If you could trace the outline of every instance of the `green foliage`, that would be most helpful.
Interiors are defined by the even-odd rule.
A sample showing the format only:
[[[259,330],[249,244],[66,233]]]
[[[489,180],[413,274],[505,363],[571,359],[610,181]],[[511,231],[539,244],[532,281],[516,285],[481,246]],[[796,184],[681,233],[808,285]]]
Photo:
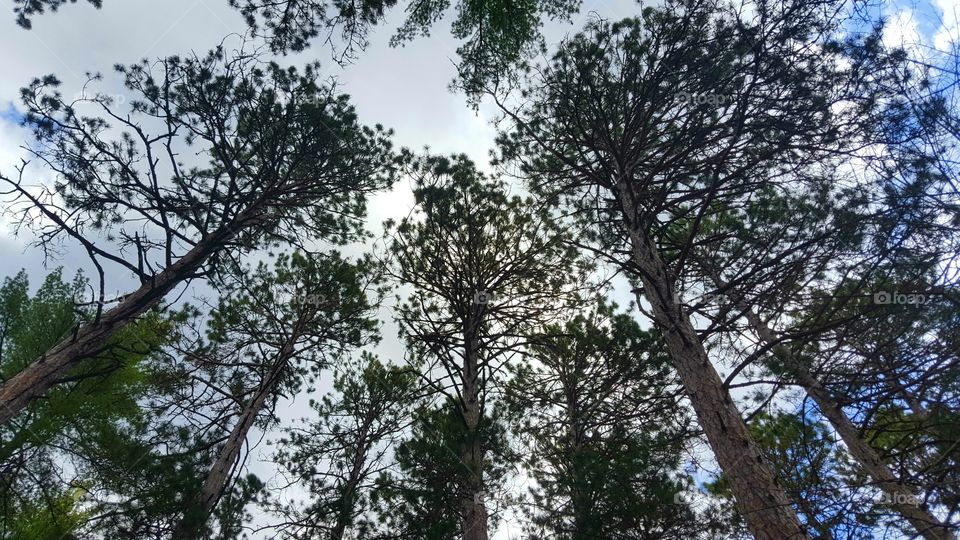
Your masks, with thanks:
[[[690,433],[660,336],[601,300],[585,309],[581,298],[588,273],[578,246],[585,246],[636,283],[638,266],[628,258],[631,235],[644,236],[666,266],[662,282],[677,295],[735,291],[740,301],[676,306],[709,325],[700,334],[712,358],[737,367],[737,382],[776,375],[776,391],[755,391],[767,403],[806,366],[903,482],[915,486],[934,513],[953,517],[960,506],[959,314],[955,286],[957,240],[955,70],[907,63],[907,51],[883,49],[881,26],[844,42],[833,41],[835,2],[761,2],[739,5],[671,0],[619,22],[594,20],[540,65],[526,62],[544,48],[542,21],[569,18],[581,0],[411,0],[391,46],[426,36],[448,14],[460,61],[456,83],[475,100],[529,80],[504,118],[516,124],[500,137],[501,164],[517,164],[535,198],[514,195],[504,179],[483,175],[465,156],[425,157],[410,164],[393,152],[388,129],[362,126],[348,99],[320,81],[317,64],[298,71],[220,48],[205,57],[181,57],[117,68],[134,99],[124,112],[105,94],[66,101],[56,76],[39,78],[22,91],[37,157],[57,175],[53,188],[67,222],[39,219],[43,242],[95,233],[90,255],[121,265],[144,280],[201,239],[217,237],[204,261],[183,276],[213,276],[220,299],[201,327],[193,307],[169,317],[153,310],[113,335],[102,352],[66,374],[60,384],[0,430],[0,538],[162,538],[186,512],[238,411],[262,390],[270,391],[255,424],[265,430],[281,422],[280,397],[310,394],[326,368],[335,367],[334,392],[310,404],[316,418],[286,431],[275,458],[309,493],[305,505],[266,502],[267,485],[255,475],[236,472],[201,536],[241,537],[254,501],[285,515],[289,537],[332,536],[348,527],[360,535],[450,540],[461,536],[463,500],[484,496],[495,522],[512,465],[523,464],[536,484],[525,501],[529,537],[565,539],[718,537],[732,532],[675,495],[690,484],[677,470]],[[811,535],[821,538],[868,538],[899,517],[872,497],[870,480],[845,454],[831,431],[802,406],[798,414],[756,414],[749,428]],[[373,260],[297,252],[247,270],[233,257],[264,247],[304,248],[317,239],[340,245],[365,238],[366,199],[406,166],[414,180],[415,212],[390,228],[394,278],[413,291],[395,310],[414,370],[392,368],[367,355],[355,363],[351,352],[378,339],[373,312],[384,292]],[[228,0],[275,52],[302,51],[320,37],[346,62],[399,3],[395,0]],[[32,295],[24,271],[0,286],[0,380],[19,373],[98,314],[74,301],[89,286],[81,275],[69,283],[55,270]],[[19,25],[75,0],[13,0]],[[783,341],[754,346],[741,321],[753,310]],[[932,301],[919,305],[878,305],[875,292],[925,293]],[[731,499],[726,476],[707,484],[710,494]],[[846,176],[849,155],[877,152],[852,167],[867,180]],[[143,238],[144,222],[164,227],[165,240]],[[175,156],[197,154],[202,164],[191,169]],[[480,453],[482,464],[464,464],[470,453]]]
[[[55,12],[63,5],[69,3],[76,3],[78,0],[14,0],[14,12],[17,16],[17,24],[24,28],[29,29],[32,27],[32,17],[43,14],[47,10]],[[86,0],[92,5],[99,9],[102,5],[102,0]]]
[[[272,265],[262,262],[255,268],[237,271],[219,284],[221,296],[218,306],[210,313],[205,343],[189,353],[223,359],[203,366],[210,371],[211,381],[230,389],[234,395],[243,395],[259,387],[266,372],[281,362],[280,383],[272,393],[276,395],[296,393],[304,382],[312,385],[321,371],[341,361],[353,349],[376,342],[379,338],[377,321],[371,317],[382,294],[376,262],[367,257],[352,261],[333,251],[328,253],[312,254],[299,252],[278,255]]]
[[[695,518],[691,508],[674,498],[686,485],[678,473],[681,454],[686,442],[688,416],[676,399],[676,382],[658,334],[644,330],[627,314],[617,312],[615,306],[598,299],[597,304],[560,325],[549,325],[533,348],[530,361],[518,367],[507,391],[508,400],[518,421],[517,435],[531,447],[525,463],[536,485],[531,491],[529,535],[538,538],[689,538],[708,528],[701,517]]]
[[[268,2],[261,0],[229,0],[231,6],[239,10],[256,34],[266,29],[265,37],[274,51],[302,51],[308,47],[312,39],[320,37],[335,50],[333,55],[337,58],[337,37],[342,43],[339,54],[340,61],[352,58],[356,49],[366,47],[366,38],[371,27],[381,22],[388,10],[397,4],[397,0],[282,0],[278,2]]]
[[[484,348],[480,362],[491,364],[508,356],[525,334],[529,334],[554,313],[576,302],[575,291],[588,286],[584,277],[587,267],[563,230],[557,226],[551,214],[528,198],[509,196],[506,183],[498,178],[487,178],[464,156],[427,157],[414,164],[416,213],[398,224],[387,224],[396,230],[389,248],[395,259],[394,272],[398,280],[416,287],[415,293],[398,310],[403,332],[412,347],[430,350],[428,356],[449,364],[464,353],[467,340],[474,339],[497,346]]]
[[[442,413],[420,414],[423,431],[434,421],[450,439],[435,443],[420,438],[398,450],[398,459],[408,459],[407,474],[419,486],[449,481],[457,500],[465,512],[464,522],[473,516],[467,507],[492,506],[495,500],[476,501],[477,492],[491,491],[489,483],[499,481],[505,448],[495,433],[484,434],[485,430],[498,429],[496,397],[508,361],[520,355],[546,322],[578,302],[577,291],[591,286],[585,275],[588,267],[551,214],[528,198],[510,196],[505,181],[484,176],[464,155],[449,158],[427,157],[414,163],[416,212],[389,229],[394,232],[390,248],[395,260],[391,270],[399,282],[413,286],[412,294],[396,309],[401,335],[407,343],[412,366],[421,371],[433,396],[455,406],[461,420],[456,425]],[[412,467],[425,465],[427,455],[443,451],[462,452],[446,471],[416,472]],[[403,521],[412,523],[422,519],[425,527],[444,527],[445,520],[430,525],[409,500]]]
[[[141,428],[147,420],[139,402],[151,388],[153,373],[148,357],[167,339],[172,326],[156,313],[150,313],[117,333],[98,356],[67,374],[66,380],[47,395],[46,399],[33,403],[28,411],[0,430],[0,488],[4,511],[0,519],[8,529],[3,537],[20,538],[28,529],[39,538],[75,532],[91,513],[79,503],[81,498],[94,487],[102,487],[109,481],[100,473],[112,466],[123,466],[123,452],[131,450],[130,434]],[[32,297],[29,293],[29,282],[24,272],[6,279],[0,291],[0,338],[2,345],[0,369],[6,378],[12,375],[58,342],[90,314],[75,304],[87,284],[80,275],[71,283],[63,282],[61,271],[50,273]],[[39,521],[38,514],[56,517]]]
[[[335,251],[314,254],[299,252],[278,255],[272,263],[262,262],[253,268],[235,268],[217,283],[221,295],[218,304],[208,313],[206,329],[195,328],[174,346],[195,370],[193,376],[209,395],[188,414],[210,418],[213,436],[221,442],[231,436],[232,442],[200,457],[207,460],[199,482],[184,494],[183,520],[177,530],[189,531],[207,529],[209,512],[202,502],[204,497],[225,496],[216,513],[220,536],[241,526],[248,515],[245,504],[263,498],[263,484],[254,479],[229,476],[201,496],[200,485],[213,473],[212,464],[222,456],[230,456],[230,472],[242,470],[242,445],[255,443],[248,439],[254,426],[265,431],[275,427],[283,419],[276,405],[283,396],[313,391],[313,387],[322,372],[345,361],[354,349],[373,343],[379,338],[377,321],[372,317],[382,294],[377,266],[368,256],[349,261]],[[241,418],[250,418],[248,423],[239,423]]]
[[[400,46],[419,36],[428,36],[436,23],[451,11],[455,11],[450,30],[452,37],[461,42],[457,49],[460,60],[458,83],[471,93],[477,94],[488,84],[497,82],[522,60],[540,51],[544,44],[540,30],[544,20],[567,20],[579,10],[582,0],[533,0],[499,1],[459,0],[455,5],[449,0],[416,0],[406,4],[406,17],[391,39],[391,46]],[[343,63],[349,61],[368,45],[368,34],[385,20],[389,11],[397,6],[397,0],[229,0],[229,4],[240,12],[255,35],[264,37],[274,52],[304,51],[317,38],[330,47],[334,60]],[[75,0],[15,0],[15,10],[20,26],[31,27],[31,18]],[[87,0],[95,6],[100,8],[103,0]]]
[[[88,515],[77,507],[83,495],[83,490],[79,488],[71,488],[40,503],[27,501],[17,514],[12,517],[10,522],[5,525],[6,533],[3,538],[41,540],[72,540],[81,538],[75,534]]]
[[[872,493],[859,493],[850,488],[860,483],[855,469],[844,451],[836,443],[828,427],[801,414],[759,414],[750,425],[751,431],[766,457],[773,466],[778,484],[786,490],[811,535],[818,539],[865,539],[874,537],[874,528],[877,524],[877,514],[873,506]],[[718,480],[707,484],[708,490],[723,497],[731,497],[725,477],[721,475]]]
[[[460,60],[458,84],[470,94],[477,94],[495,84],[510,73],[520,61],[537,53],[544,45],[540,30],[544,19],[566,19],[579,10],[581,0],[533,0],[499,1],[459,0],[456,9],[457,14],[451,25],[452,36],[462,42],[457,49]],[[426,0],[411,3],[407,10],[407,19],[391,40],[391,44],[398,45],[419,35],[429,35],[431,27],[446,13],[451,4],[450,0]]]
[[[207,238],[222,239],[207,251],[202,263],[217,263],[222,256],[280,243],[302,247],[310,239],[340,244],[362,238],[367,195],[390,185],[397,159],[386,128],[362,126],[348,97],[319,80],[318,66],[310,65],[300,71],[260,61],[259,57],[219,47],[204,56],[170,57],[116,68],[132,98],[123,112],[110,96],[92,92],[76,100],[65,99],[59,89],[62,83],[53,75],[36,79],[20,91],[26,110],[24,124],[33,131],[38,156],[56,173],[55,189],[73,217],[46,229],[51,236],[94,233],[138,254],[134,256],[97,249],[91,253],[147,279],[144,266],[166,267],[177,254]],[[147,155],[167,155],[167,150],[202,155],[201,165],[190,167],[180,161],[147,159]],[[167,233],[146,242],[143,231],[130,229],[139,218],[155,223]],[[159,130],[149,134],[140,122]]]
[[[278,442],[275,460],[308,489],[310,496],[307,506],[300,508],[291,504],[279,509],[286,519],[284,534],[293,538],[320,537],[319,531],[327,532],[351,530],[361,537],[374,525],[368,521],[370,512],[377,510],[370,500],[375,481],[391,464],[389,457],[395,443],[409,423],[416,397],[416,378],[413,372],[382,364],[377,358],[365,353],[360,362],[352,362],[340,367],[334,377],[334,390],[319,401],[310,400],[316,418],[302,427],[289,428]]]
[[[455,5],[455,15],[451,24],[451,35],[461,42],[457,50],[460,60],[458,83],[473,93],[481,91],[484,85],[497,81],[522,59],[538,52],[543,43],[540,28],[544,19],[567,19],[580,8],[581,0],[537,0],[497,1],[459,0]],[[283,0],[279,2],[268,2],[261,0],[230,0],[231,5],[238,8],[255,32],[262,31],[274,51],[301,51],[308,47],[312,39],[319,37],[332,48],[336,59],[342,61],[353,58],[358,50],[366,47],[368,33],[385,19],[387,12],[396,6],[397,0]],[[449,12],[455,4],[449,0],[416,0],[406,5],[406,18],[391,39],[391,45],[399,46],[419,36],[429,35],[434,25]]]
[[[514,123],[500,137],[501,160],[518,165],[534,190],[548,202],[561,204],[565,214],[579,219],[585,237],[601,253],[622,266],[626,245],[626,227],[644,231],[656,242],[664,259],[678,263],[686,261],[680,256],[691,243],[706,244],[711,237],[690,237],[699,231],[696,225],[716,207],[723,208],[800,170],[816,158],[817,151],[837,145],[839,137],[830,103],[835,97],[836,59],[811,49],[794,49],[788,44],[818,31],[825,22],[812,5],[797,5],[797,11],[783,17],[784,24],[771,29],[718,3],[667,2],[661,7],[644,9],[641,15],[614,22],[591,21],[582,32],[565,40],[549,60],[527,66],[523,105],[510,116]],[[764,54],[757,54],[762,41]]]
[[[383,474],[373,495],[372,502],[379,510],[380,525],[393,534],[400,534],[405,538],[425,540],[453,540],[461,536],[461,528],[459,503],[465,496],[481,496],[488,505],[492,504],[495,494],[504,488],[503,481],[519,457],[509,446],[505,421],[496,410],[483,416],[477,431],[471,434],[465,427],[460,410],[456,403],[448,401],[443,407],[421,407],[412,414],[411,434],[396,447],[396,470]],[[461,459],[464,450],[473,444],[473,437],[478,438],[484,451],[483,472],[483,491],[480,495],[463,492],[471,472]],[[496,514],[491,512],[491,531],[496,523]]]
[[[255,474],[248,474],[237,479],[226,491],[213,512],[217,525],[217,535],[221,538],[244,538],[246,525],[251,521],[253,517],[249,510],[251,504],[258,503],[263,504],[266,500],[266,485]]]

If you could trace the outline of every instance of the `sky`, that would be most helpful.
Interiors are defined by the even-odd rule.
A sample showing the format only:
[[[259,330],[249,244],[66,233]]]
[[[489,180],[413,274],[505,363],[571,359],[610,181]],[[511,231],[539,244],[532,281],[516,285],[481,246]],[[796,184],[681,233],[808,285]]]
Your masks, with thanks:
[[[113,75],[113,65],[193,52],[201,56],[228,35],[245,32],[247,26],[225,0],[107,0],[100,11],[84,2],[65,6],[57,13],[36,17],[30,31],[16,26],[11,8],[0,14],[0,172],[9,174],[25,153],[19,148],[30,136],[19,124],[19,89],[35,77],[53,73],[62,80],[64,96],[80,92],[89,72],[105,74],[100,91],[123,95],[119,79]],[[449,19],[439,22],[429,38],[417,39],[398,49],[386,44],[404,14],[394,9],[388,21],[372,33],[370,46],[351,65],[341,67],[330,62],[328,52],[319,47],[280,59],[281,63],[296,65],[319,59],[327,75],[337,77],[341,90],[350,95],[363,123],[379,123],[395,130],[395,144],[420,151],[427,147],[435,154],[465,153],[486,170],[495,135],[493,108],[483,105],[477,111],[469,107],[464,96],[449,91],[448,83],[453,79],[456,43],[449,36]],[[880,7],[891,22],[884,39],[890,44],[918,44],[941,47],[960,29],[960,0],[896,1]],[[66,244],[57,257],[45,261],[43,253],[29,245],[31,240],[28,230],[15,236],[8,216],[0,215],[0,276],[11,276],[23,267],[36,287],[51,267],[64,266],[66,276],[90,265],[72,245]],[[614,20],[637,13],[640,7],[632,0],[586,1],[583,9],[572,24],[549,23],[544,31],[550,44],[577,30],[587,18],[597,16]],[[375,197],[370,204],[370,227],[375,230],[384,219],[406,216],[413,204],[408,184],[402,180],[391,192]],[[402,347],[396,338],[396,328],[389,324],[383,329],[384,339],[376,352],[390,360],[402,359]],[[131,277],[114,270],[108,273],[108,291],[122,292],[134,284]],[[37,183],[50,182],[50,176],[34,165],[27,169],[26,180]],[[305,406],[300,401],[284,405],[290,418],[303,415]],[[252,470],[268,478],[272,475],[269,465],[255,458]],[[629,293],[620,286],[614,297],[622,305],[629,303]],[[516,529],[508,521],[496,538],[508,538]]]

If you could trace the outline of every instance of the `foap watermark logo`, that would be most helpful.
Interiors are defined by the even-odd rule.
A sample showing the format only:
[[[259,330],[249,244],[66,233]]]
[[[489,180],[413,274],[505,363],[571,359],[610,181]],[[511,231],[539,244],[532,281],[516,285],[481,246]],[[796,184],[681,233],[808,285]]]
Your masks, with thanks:
[[[721,293],[706,293],[701,296],[700,303],[704,305],[711,306],[716,306],[724,304],[728,301],[727,297]]]
[[[87,101],[95,101],[107,103],[113,105],[123,105],[128,100],[125,94],[114,94],[92,93],[84,91],[79,91],[71,96],[71,101],[67,101],[66,104]]]
[[[872,298],[875,305],[924,305],[932,302],[932,295],[921,293],[910,293],[883,291],[873,292]]]
[[[475,304],[482,305],[486,305],[495,302],[495,298],[492,292],[488,291],[478,291],[474,293],[473,302]]]
[[[923,305],[932,303],[938,299],[947,299],[954,303],[958,302],[958,289],[954,287],[907,282],[897,285],[897,290],[874,291],[870,296],[874,304],[879,305]]]
[[[102,306],[116,304],[120,303],[126,298],[127,294],[114,294],[98,293],[91,287],[86,287],[75,292],[73,296],[73,303],[78,306]]]
[[[692,103],[698,105],[705,105],[719,106],[724,105],[731,99],[727,96],[716,94],[695,94],[687,92],[680,92],[676,94],[677,99],[682,103]]]
[[[874,500],[874,502],[880,504],[897,505],[920,506],[920,501],[918,497],[909,493],[899,493],[880,493]]]
[[[336,295],[315,293],[300,293],[298,294],[294,294],[290,299],[290,304],[296,306],[306,305],[309,306],[318,306],[335,305],[339,303],[339,299]]]

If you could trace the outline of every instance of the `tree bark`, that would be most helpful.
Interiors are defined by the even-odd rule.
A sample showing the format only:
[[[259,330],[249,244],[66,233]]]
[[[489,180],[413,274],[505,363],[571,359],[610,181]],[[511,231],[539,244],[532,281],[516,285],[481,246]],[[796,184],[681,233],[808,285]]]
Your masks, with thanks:
[[[330,535],[331,540],[342,540],[348,527],[353,520],[357,493],[361,480],[363,468],[366,462],[367,454],[373,442],[369,432],[374,419],[371,413],[368,413],[360,429],[354,456],[351,463],[351,468],[343,489],[336,519]]]
[[[199,537],[199,532],[223,495],[232,470],[238,461],[243,444],[258,415],[263,408],[266,400],[279,383],[283,372],[293,354],[296,335],[288,338],[280,350],[277,360],[267,375],[261,382],[253,398],[243,409],[236,423],[208,473],[205,479],[200,492],[193,502],[199,508],[199,512],[186,514],[180,521],[171,536],[171,540],[188,540]]]
[[[266,203],[262,201],[236,216],[233,220],[200,239],[197,244],[175,262],[128,295],[115,307],[100,315],[96,320],[81,327],[71,336],[64,339],[3,384],[0,388],[0,426],[4,425],[31,402],[55,385],[67,373],[86,359],[95,356],[103,351],[108,340],[116,333],[159,304],[166,295],[181,283],[193,277],[198,269],[241,230],[264,222],[270,217],[262,211]]]
[[[567,473],[571,479],[572,488],[570,493],[572,513],[572,538],[577,539],[588,536],[589,530],[588,522],[592,512],[592,507],[583,491],[584,482],[577,458],[582,449],[584,436],[578,403],[578,394],[580,389],[575,385],[567,385],[564,380],[564,388],[567,424],[566,428],[568,444],[565,450],[573,458],[570,463],[570,468]]]
[[[636,223],[634,208],[622,182],[617,188],[628,231],[633,261],[639,272],[645,295],[651,305],[655,323],[662,333],[673,364],[719,464],[728,479],[737,507],[750,531],[757,540],[803,539],[808,537],[782,488],[777,485],[773,472],[754,441],[740,413],[708,357],[687,314],[683,312],[666,265],[648,236]]]
[[[102,314],[98,319],[81,327],[75,334],[64,339],[39,358],[4,383],[0,389],[0,425],[4,424],[16,415],[34,399],[42,395],[81,362],[102,352],[109,338],[158,304],[164,296],[181,283],[193,276],[197,269],[233,235],[222,228],[216,233],[206,236],[183,256],[122,300],[118,305]]]
[[[461,503],[463,540],[488,540],[488,520],[483,488],[483,468],[484,450],[479,434],[479,425],[482,412],[480,406],[479,359],[476,340],[471,329],[465,333],[466,352],[464,359],[462,382],[463,415],[467,431],[466,443],[461,458],[467,474],[466,482],[462,487],[463,494]]]
[[[837,400],[825,386],[800,362],[789,348],[781,346],[778,350],[785,366],[805,390],[845,443],[849,452],[874,482],[889,498],[893,506],[915,529],[926,540],[955,540],[955,536],[946,526],[921,505],[916,492],[909,486],[903,484],[875,450],[860,435],[859,430],[848,417]],[[779,344],[778,335],[735,293],[727,292],[747,320],[754,331],[766,345],[773,347]]]

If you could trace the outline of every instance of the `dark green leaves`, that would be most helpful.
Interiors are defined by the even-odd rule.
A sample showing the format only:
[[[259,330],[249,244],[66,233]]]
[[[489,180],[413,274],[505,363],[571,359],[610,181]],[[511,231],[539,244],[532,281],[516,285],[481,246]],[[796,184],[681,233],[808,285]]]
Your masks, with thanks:
[[[17,24],[24,28],[28,29],[32,27],[32,17],[43,14],[48,9],[55,12],[63,5],[68,3],[76,3],[78,0],[14,0],[14,12],[17,16]],[[90,4],[99,9],[102,5],[102,0],[87,0]]]

